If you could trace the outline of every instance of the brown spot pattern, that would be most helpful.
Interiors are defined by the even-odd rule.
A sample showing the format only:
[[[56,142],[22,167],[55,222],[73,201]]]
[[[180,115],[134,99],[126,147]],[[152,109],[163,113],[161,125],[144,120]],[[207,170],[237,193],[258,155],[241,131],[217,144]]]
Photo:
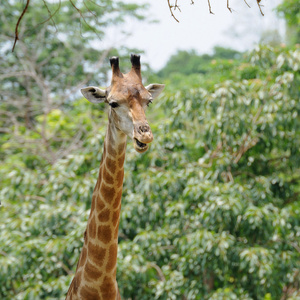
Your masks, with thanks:
[[[99,198],[98,198],[96,203],[96,207],[97,211],[100,211],[104,209],[105,207],[105,203]]]
[[[106,144],[105,142],[103,149],[103,153],[101,159],[100,166],[103,162],[103,160],[106,155]]]
[[[114,202],[113,208],[115,209],[119,207],[121,201],[122,193],[122,189],[121,189],[116,196]]]
[[[106,270],[107,272],[111,272],[113,270],[117,263],[117,244],[112,244],[109,249],[109,256],[108,261],[106,266]]]
[[[119,220],[120,215],[120,211],[118,210],[114,212],[113,215],[112,224],[113,222],[114,228],[116,226]]]
[[[114,174],[116,171],[116,162],[111,159],[107,157],[106,160],[106,165],[109,171]]]
[[[72,295],[73,291],[74,283],[75,278],[74,277],[69,287],[69,290],[68,290],[66,299],[72,299]]]
[[[121,170],[117,173],[117,175],[116,179],[118,187],[122,186],[123,182],[124,174],[124,170],[123,169]]]
[[[112,235],[110,226],[106,225],[100,225],[98,228],[98,239],[104,243],[106,244],[110,242],[111,241]]]
[[[79,268],[83,266],[85,264],[87,256],[87,249],[84,247],[81,253],[80,259],[78,267]]]
[[[117,239],[118,238],[118,234],[119,224],[120,220],[119,219],[115,228],[114,234],[114,238]]]
[[[93,216],[90,220],[88,227],[88,232],[90,237],[93,239],[96,237],[96,225],[95,216]]]
[[[99,171],[99,176],[94,189],[94,195],[95,193],[99,188],[101,180],[101,168]]]
[[[73,285],[73,290],[75,294],[77,293],[78,289],[79,285],[80,287],[81,277],[81,271],[77,273],[74,278],[72,283]]]
[[[100,267],[102,266],[105,258],[106,250],[106,249],[94,244],[90,242],[88,245],[88,250],[89,258],[90,258]]]
[[[97,199],[96,195],[93,194],[92,198],[91,211],[92,213],[95,208],[96,203],[95,205],[96,202],[96,198]]]
[[[115,282],[109,277],[106,276],[103,281],[102,285],[100,287],[101,294],[103,299],[115,299],[117,295],[116,286]]]
[[[109,220],[110,216],[110,210],[107,208],[105,209],[98,214],[98,220],[101,222],[107,222]]]
[[[106,169],[105,167],[103,170],[103,180],[108,184],[113,184],[114,182],[114,178],[110,175]]]
[[[118,163],[119,167],[122,167],[124,165],[125,157],[125,153],[118,159]]]
[[[80,291],[81,299],[88,300],[99,300],[101,299],[99,295],[97,290],[93,288],[85,286],[84,285]]]
[[[108,150],[107,148],[109,155],[110,153],[110,155],[115,157],[117,154],[117,153],[111,144],[109,142],[108,146]]]
[[[121,153],[125,151],[126,143],[127,142],[120,144],[118,147],[118,152]]]
[[[101,277],[102,273],[101,271],[100,271],[88,261],[87,261],[84,268],[84,278],[86,278],[88,280],[96,280]]]
[[[100,190],[102,196],[105,201],[110,204],[114,198],[115,194],[115,189],[112,187],[110,187],[103,182],[102,182]]]

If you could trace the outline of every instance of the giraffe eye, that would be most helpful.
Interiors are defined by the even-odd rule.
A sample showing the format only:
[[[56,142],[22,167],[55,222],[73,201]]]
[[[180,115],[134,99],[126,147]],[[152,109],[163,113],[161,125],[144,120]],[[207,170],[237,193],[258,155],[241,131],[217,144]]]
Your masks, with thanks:
[[[108,104],[113,108],[115,108],[119,106],[119,104],[115,102],[112,102]]]

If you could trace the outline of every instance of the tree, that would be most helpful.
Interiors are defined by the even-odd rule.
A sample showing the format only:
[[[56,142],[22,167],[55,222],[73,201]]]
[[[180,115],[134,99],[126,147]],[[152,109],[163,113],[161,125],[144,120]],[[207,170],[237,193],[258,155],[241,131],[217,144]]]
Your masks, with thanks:
[[[300,53],[298,46],[274,48],[262,46],[243,57],[227,59],[230,51],[218,49],[215,57],[207,56],[209,69],[206,74],[179,74],[178,81],[170,85],[163,98],[149,107],[151,126],[155,138],[150,151],[139,157],[128,143],[120,232],[118,278],[121,293],[124,299],[265,299],[284,299],[295,300],[299,298],[300,242],[299,234],[300,152],[299,84]],[[100,72],[94,78],[92,69],[106,49],[94,50],[88,42],[88,35],[94,35],[82,23],[82,35],[74,32],[80,16],[65,8],[66,16],[60,22],[70,22],[71,39],[66,35],[56,35],[53,23],[36,28],[41,21],[41,9],[27,11],[33,26],[27,28],[28,22],[20,23],[20,32],[28,33],[23,45],[20,40],[14,54],[10,54],[14,36],[7,37],[8,27],[13,28],[14,10],[1,13],[1,53],[6,55],[7,61],[1,60],[1,82],[0,155],[1,159],[0,182],[0,232],[0,299],[64,299],[75,269],[89,212],[92,192],[97,175],[105,129],[104,106],[92,106],[75,94],[65,95],[64,88],[69,91],[87,76],[91,83],[106,79],[106,71]],[[198,62],[199,56],[189,52],[185,56]],[[54,20],[59,31],[64,32],[64,24]],[[84,64],[80,64],[74,52],[79,53]]]
[[[300,43],[300,31],[299,27],[300,23],[300,10],[299,1],[295,0],[284,0],[282,4],[278,6],[277,10],[279,14],[283,15],[286,21],[287,25],[287,37],[289,41],[293,44]]]
[[[155,138],[148,152],[138,157],[128,141],[120,227],[118,262],[118,282],[123,299],[284,299],[295,300],[299,298],[300,241],[299,236],[300,185],[299,92],[299,51],[297,47],[275,49],[266,46],[257,48],[227,71],[227,80],[219,80],[217,75],[209,74],[214,83],[201,82],[194,86],[183,76],[186,88],[181,90],[170,88],[162,99],[149,108],[151,126]],[[0,211],[0,218],[5,221],[0,224],[0,299],[63,299],[75,269],[89,212],[92,191],[96,180],[105,130],[101,107],[92,107],[82,99],[69,103],[69,110],[52,110],[46,119],[48,132],[55,136],[61,130],[66,136],[83,126],[83,146],[72,150],[70,154],[50,165],[39,154],[23,153],[21,145],[11,154],[8,132],[1,134],[3,164],[0,169],[0,199],[3,205]],[[35,118],[37,125],[45,121],[42,114]],[[227,61],[219,61],[219,68]],[[219,73],[217,66],[213,72]]]
[[[107,57],[117,53],[114,48],[104,49],[99,42],[105,35],[105,28],[124,22],[130,17],[143,19],[142,11],[144,7],[120,2],[102,1],[101,7],[92,1],[87,3],[68,1],[53,2],[49,3],[45,1],[32,1],[30,8],[23,16],[23,22],[19,24],[19,36],[22,36],[15,51],[11,54],[15,16],[22,6],[21,2],[7,1],[0,6],[0,46],[1,50],[0,71],[1,100],[0,113],[2,117],[0,132],[11,132],[11,144],[22,143],[25,150],[42,153],[49,163],[53,163],[66,155],[74,148],[79,147],[81,143],[82,129],[72,133],[68,142],[61,132],[57,131],[55,136],[49,136],[46,119],[53,110],[62,108],[67,109],[70,101],[78,96],[79,87],[87,83],[94,84],[103,84],[107,82],[106,70],[102,66]],[[44,122],[37,124],[36,117],[40,117],[42,111]],[[127,54],[127,50],[123,49],[123,55]],[[92,44],[98,42],[97,47]],[[32,138],[39,135],[39,139]],[[75,3],[78,10],[74,9]],[[56,148],[60,145],[61,149]]]
[[[158,72],[158,75],[165,79],[169,78],[172,73],[180,73],[185,75],[198,74],[205,74],[211,71],[212,66],[210,61],[216,60],[233,59],[241,57],[241,53],[235,50],[227,48],[220,47],[216,46],[218,47],[214,47],[212,55],[206,54],[201,55],[197,54],[195,50],[185,51],[187,50],[180,50],[175,54],[171,56],[167,63],[165,67]]]
[[[276,49],[265,46],[254,50],[245,61],[227,71],[229,80],[217,81],[209,91],[203,82],[196,87],[168,93],[156,107],[164,107],[163,117],[154,136],[158,139],[148,155],[131,163],[130,178],[126,185],[127,192],[122,210],[122,225],[125,241],[119,244],[121,248],[119,278],[125,280],[121,290],[125,298],[152,299],[295,299],[299,296],[300,240],[297,233],[299,229],[300,154],[299,135],[299,97],[299,49]],[[134,169],[148,169],[146,176],[140,172],[135,177]],[[134,286],[127,286],[128,281],[134,282]],[[190,81],[185,80],[186,87]]]

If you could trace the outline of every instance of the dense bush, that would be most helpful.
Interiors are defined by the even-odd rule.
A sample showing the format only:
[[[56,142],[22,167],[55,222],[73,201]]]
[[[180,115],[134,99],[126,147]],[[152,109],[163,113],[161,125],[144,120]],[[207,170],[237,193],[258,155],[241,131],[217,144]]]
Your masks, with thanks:
[[[208,86],[190,85],[185,77],[178,78],[186,88],[181,90],[170,89],[148,110],[155,139],[145,155],[136,154],[129,140],[126,160],[118,259],[118,282],[123,299],[299,299],[300,239],[300,152],[300,102],[300,49],[272,49],[264,47],[255,49],[244,62],[227,72],[229,80],[210,82],[214,80],[213,72]],[[47,129],[55,136],[74,137],[79,128],[84,128],[81,147],[50,166],[42,156],[22,150],[21,146],[11,144],[9,134],[1,134],[1,156],[4,161],[0,170],[1,185],[0,264],[0,299],[63,299],[75,269],[81,247],[90,205],[92,190],[96,180],[106,123],[101,106],[99,111],[85,100],[81,99],[69,104],[68,109],[52,110],[47,119],[37,116],[34,122],[47,122]],[[27,128],[18,128],[24,139],[35,139],[34,133]],[[214,62],[215,78],[219,78],[218,71],[226,62]],[[53,138],[51,147],[58,150],[60,145]]]

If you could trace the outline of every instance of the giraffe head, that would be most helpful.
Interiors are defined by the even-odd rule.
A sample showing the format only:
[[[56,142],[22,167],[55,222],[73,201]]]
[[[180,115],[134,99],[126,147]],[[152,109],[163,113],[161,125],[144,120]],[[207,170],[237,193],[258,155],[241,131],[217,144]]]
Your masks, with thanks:
[[[113,122],[116,128],[121,131],[133,140],[135,150],[141,153],[146,151],[153,138],[151,130],[146,118],[145,113],[146,107],[161,93],[164,88],[164,84],[151,84],[145,87],[142,82],[140,60],[140,56],[136,55],[131,55],[131,59],[132,67],[129,73],[125,74],[121,73],[119,66],[119,61],[118,57],[114,57],[110,58],[110,62],[112,69],[112,78],[111,85],[104,90],[97,87],[92,86],[81,89],[83,96],[92,103],[98,103],[105,102],[110,105],[109,112],[109,118],[111,122]]]

